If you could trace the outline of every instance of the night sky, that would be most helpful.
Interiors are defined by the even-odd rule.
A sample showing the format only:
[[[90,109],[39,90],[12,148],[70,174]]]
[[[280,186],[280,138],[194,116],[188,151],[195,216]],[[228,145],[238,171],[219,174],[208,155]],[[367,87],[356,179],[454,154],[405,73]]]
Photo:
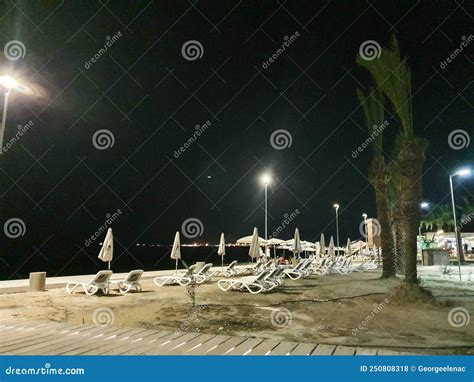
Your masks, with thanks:
[[[316,240],[322,232],[335,235],[333,202],[340,202],[341,241],[360,238],[359,226],[363,211],[375,217],[374,193],[366,177],[372,153],[370,146],[355,158],[351,154],[367,137],[364,119],[356,97],[356,87],[366,91],[372,83],[367,71],[355,64],[361,44],[371,39],[386,47],[395,33],[412,69],[414,122],[416,133],[430,141],[424,175],[424,198],[434,204],[449,202],[449,172],[472,162],[474,142],[453,150],[448,141],[449,133],[461,128],[472,140],[474,96],[474,39],[447,65],[440,64],[473,35],[473,7],[466,1],[132,1],[1,1],[0,26],[3,46],[17,39],[21,57],[1,54],[1,73],[14,76],[32,88],[31,94],[11,93],[4,145],[16,136],[18,125],[33,124],[0,158],[0,198],[2,230],[10,219],[22,220],[21,236],[0,234],[2,274],[14,278],[24,276],[46,257],[50,274],[73,273],[78,263],[95,261],[99,239],[89,247],[84,242],[115,212],[122,211],[112,225],[116,241],[116,254],[134,254],[137,243],[171,243],[175,232],[191,217],[202,222],[203,234],[195,238],[182,237],[183,243],[202,242],[217,243],[222,230],[229,242],[249,234],[256,225],[263,237],[264,223],[262,173],[270,171],[274,178],[269,188],[269,235],[283,223],[285,214],[300,213],[277,237],[288,240],[298,226],[304,240]],[[391,155],[391,143],[400,125],[387,106],[386,153]],[[472,198],[474,181],[466,179],[457,187],[456,196]],[[182,48],[188,41],[197,41],[197,57]],[[199,136],[187,149],[175,154],[199,130]],[[287,141],[272,138],[283,133]],[[287,42],[284,53],[275,54]]]

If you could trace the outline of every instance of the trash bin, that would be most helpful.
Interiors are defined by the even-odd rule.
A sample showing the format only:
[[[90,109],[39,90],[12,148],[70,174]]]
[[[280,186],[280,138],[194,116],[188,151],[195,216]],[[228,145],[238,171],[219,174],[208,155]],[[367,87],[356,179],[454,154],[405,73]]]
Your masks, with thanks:
[[[46,273],[47,272],[33,272],[29,274],[29,291],[32,292],[45,291]]]

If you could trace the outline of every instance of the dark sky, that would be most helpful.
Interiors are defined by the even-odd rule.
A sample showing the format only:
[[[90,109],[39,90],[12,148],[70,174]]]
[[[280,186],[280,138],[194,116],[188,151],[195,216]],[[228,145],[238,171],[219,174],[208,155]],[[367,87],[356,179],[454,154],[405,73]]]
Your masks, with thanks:
[[[1,1],[0,27],[4,46],[14,39],[24,44],[24,57],[14,60],[1,56],[2,73],[14,75],[34,88],[35,95],[11,94],[5,143],[15,137],[18,124],[35,123],[0,159],[0,199],[2,227],[10,219],[21,219],[26,229],[18,239],[1,234],[1,265],[14,275],[27,272],[32,259],[43,256],[56,260],[56,271],[81,261],[87,251],[97,251],[83,242],[105,223],[106,216],[120,209],[123,213],[112,224],[120,251],[133,251],[137,243],[171,243],[174,234],[188,218],[202,221],[203,233],[198,239],[183,238],[183,242],[216,242],[222,230],[230,241],[250,233],[256,225],[263,236],[263,188],[257,178],[266,170],[275,176],[269,190],[269,233],[283,224],[284,214],[301,211],[279,237],[290,238],[298,226],[303,239],[310,240],[335,233],[333,202],[340,202],[341,241],[358,238],[362,212],[375,216],[374,195],[366,176],[372,150],[368,148],[355,159],[350,155],[366,138],[365,124],[356,97],[356,87],[367,90],[371,83],[367,72],[355,63],[361,45],[370,39],[385,47],[395,33],[412,69],[414,122],[416,133],[430,141],[423,182],[425,198],[435,204],[449,202],[448,174],[461,164],[472,163],[474,142],[457,151],[449,146],[448,135],[459,128],[473,138],[473,41],[444,68],[439,65],[473,34],[473,10],[467,1],[133,1],[45,1]],[[191,39],[200,42],[202,57],[190,61],[183,57],[182,46]],[[272,132],[282,129],[292,139],[289,147],[277,151],[271,144]],[[113,146],[101,151],[93,145],[93,136],[101,129],[114,139]],[[212,124],[177,159],[174,153],[208,120]],[[399,126],[388,107],[387,154]],[[456,191],[459,197],[472,197],[474,181],[465,179]],[[293,42],[270,65],[263,64],[294,34]],[[110,46],[101,54],[107,41]],[[98,54],[95,64],[89,61]]]

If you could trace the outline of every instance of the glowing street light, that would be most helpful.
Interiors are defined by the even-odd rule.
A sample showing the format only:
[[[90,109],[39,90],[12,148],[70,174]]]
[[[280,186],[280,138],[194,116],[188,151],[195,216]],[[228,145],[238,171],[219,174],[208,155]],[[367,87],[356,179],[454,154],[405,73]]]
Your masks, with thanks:
[[[430,207],[430,203],[426,202],[422,202],[420,205],[421,208],[424,209],[428,209]]]
[[[7,114],[8,102],[9,96],[12,89],[20,89],[20,90],[24,88],[17,81],[17,80],[10,76],[0,76],[0,85],[6,88],[4,101],[4,105],[1,125],[0,128],[0,154],[3,154],[3,149],[2,151],[4,137],[5,127]]]
[[[453,216],[455,233],[456,243],[458,262],[459,275],[460,281],[462,280],[461,273],[461,261],[462,241],[460,237],[459,228],[457,224],[455,202],[453,184],[453,178],[457,176],[462,177],[470,176],[472,172],[470,168],[463,168],[452,174],[451,174],[449,178],[450,184],[451,199],[452,203]]]
[[[266,173],[261,176],[261,181],[264,185],[265,195],[265,240],[268,240],[268,192],[267,194],[268,189],[268,185],[271,181],[271,175],[268,173]]]
[[[338,249],[339,247],[339,228],[338,215],[338,211],[340,207],[341,206],[337,203],[333,204],[333,206],[335,208],[336,220],[336,242]]]

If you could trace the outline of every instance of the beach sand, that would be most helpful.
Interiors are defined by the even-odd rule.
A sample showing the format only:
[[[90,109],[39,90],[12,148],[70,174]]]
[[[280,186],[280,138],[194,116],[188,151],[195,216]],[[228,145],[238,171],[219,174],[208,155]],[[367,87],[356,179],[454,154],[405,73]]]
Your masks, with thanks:
[[[196,288],[196,307],[192,309],[192,302],[184,287],[176,286],[156,287],[151,280],[143,280],[143,293],[133,293],[123,296],[113,292],[109,295],[87,296],[82,293],[70,295],[63,289],[54,289],[40,293],[17,293],[0,295],[0,319],[25,319],[48,320],[73,324],[91,324],[98,320],[104,320],[114,326],[136,327],[169,330],[190,331],[213,334],[243,335],[291,341],[341,345],[354,345],[429,354],[474,354],[474,320],[459,327],[452,326],[448,320],[451,309],[464,308],[472,315],[474,311],[474,291],[472,287],[460,288],[441,281],[423,284],[435,295],[435,302],[405,302],[393,296],[391,290],[401,282],[397,279],[379,280],[380,270],[370,272],[339,275],[314,276],[298,281],[286,280],[284,287],[267,294],[255,295],[239,292],[222,292],[213,281]]]

